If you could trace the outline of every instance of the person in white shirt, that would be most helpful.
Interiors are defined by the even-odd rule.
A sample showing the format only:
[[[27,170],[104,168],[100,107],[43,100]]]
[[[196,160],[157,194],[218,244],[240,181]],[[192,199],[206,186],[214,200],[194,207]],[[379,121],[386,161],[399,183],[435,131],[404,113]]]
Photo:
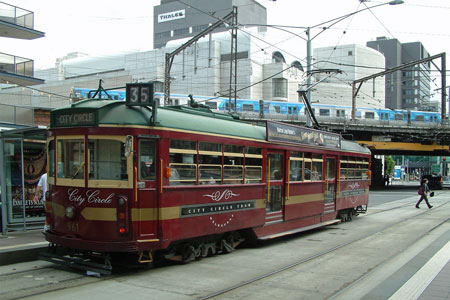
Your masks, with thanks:
[[[42,191],[42,198],[44,206],[45,209],[46,193],[48,189],[47,180],[47,173],[44,173],[40,178],[38,184],[36,188],[36,192],[34,197],[33,200],[36,204],[39,200],[39,192]],[[44,233],[46,231],[50,228],[49,227],[46,222],[43,229]]]

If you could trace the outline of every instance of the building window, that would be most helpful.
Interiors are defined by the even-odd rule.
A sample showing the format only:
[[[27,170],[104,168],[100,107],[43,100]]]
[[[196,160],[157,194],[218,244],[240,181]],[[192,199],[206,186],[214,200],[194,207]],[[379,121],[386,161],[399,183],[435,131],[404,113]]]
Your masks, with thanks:
[[[273,97],[276,97],[287,98],[287,92],[288,88],[287,79],[283,78],[274,78],[272,79],[273,91]]]
[[[189,34],[189,28],[181,28],[183,29],[178,29],[174,30],[174,36],[179,36]]]
[[[348,51],[348,56],[352,56],[353,54],[353,52],[352,51]]]

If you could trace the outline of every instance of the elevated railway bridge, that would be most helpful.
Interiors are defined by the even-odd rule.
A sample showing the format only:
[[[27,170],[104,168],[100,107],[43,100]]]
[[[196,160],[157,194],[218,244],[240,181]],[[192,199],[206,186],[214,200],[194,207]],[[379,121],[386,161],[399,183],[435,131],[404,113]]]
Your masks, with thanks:
[[[341,134],[344,138],[356,141],[367,146],[371,149],[373,156],[378,155],[398,155],[421,156],[450,156],[450,124],[431,122],[411,122],[392,120],[359,119],[353,120],[345,118],[316,117],[322,129],[327,130]],[[240,119],[255,122],[263,122],[269,120],[304,126],[306,123],[306,116],[274,114],[265,114],[263,119],[256,114],[250,113],[239,113]],[[382,182],[381,166],[377,166],[376,159],[374,162],[372,171],[374,183]]]

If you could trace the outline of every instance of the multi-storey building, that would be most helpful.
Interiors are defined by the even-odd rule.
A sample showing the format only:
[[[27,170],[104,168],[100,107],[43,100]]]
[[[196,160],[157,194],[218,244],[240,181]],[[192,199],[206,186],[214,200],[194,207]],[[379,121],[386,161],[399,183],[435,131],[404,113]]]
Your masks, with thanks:
[[[427,105],[430,101],[430,85],[431,81],[430,74],[430,62],[424,64],[420,64],[400,71],[393,72],[385,76],[386,107],[393,109],[402,109],[421,110],[431,106]],[[367,46],[377,50],[384,54],[386,59],[386,69],[393,68],[408,63],[426,58],[430,56],[421,42],[401,43],[396,39],[389,39],[385,37],[379,37],[374,41],[367,42]]]
[[[267,17],[266,8],[254,0],[186,0],[182,1],[170,0],[161,0],[161,4],[154,7],[154,49],[163,47],[170,41],[194,36],[205,29],[210,25],[215,23],[231,12],[234,6],[238,7],[237,23],[242,24],[267,24]],[[225,23],[218,28],[213,32],[219,32],[228,31],[229,27]],[[261,27],[260,30],[265,31],[265,27]]]
[[[314,65],[315,73],[314,77],[315,81],[320,83],[315,86],[312,91],[312,103],[317,102],[323,104],[330,104],[348,106],[352,106],[352,82],[356,80],[384,70],[385,66],[385,57],[381,53],[363,45],[350,44],[341,46],[317,48],[314,49]],[[359,107],[366,107],[385,108],[385,87],[383,78],[377,78],[362,85],[357,97],[357,102]]]
[[[43,37],[45,34],[34,29],[34,13],[28,10],[4,3],[0,3],[0,38],[4,43],[8,39],[18,39],[31,40]],[[20,57],[13,54],[4,53],[0,52],[0,88],[5,88],[13,86],[27,86],[43,84],[45,80],[39,79],[34,77],[34,61],[31,59]],[[0,121],[6,129],[9,125],[24,124],[33,124],[35,115],[32,109],[11,105],[2,105],[0,112]]]

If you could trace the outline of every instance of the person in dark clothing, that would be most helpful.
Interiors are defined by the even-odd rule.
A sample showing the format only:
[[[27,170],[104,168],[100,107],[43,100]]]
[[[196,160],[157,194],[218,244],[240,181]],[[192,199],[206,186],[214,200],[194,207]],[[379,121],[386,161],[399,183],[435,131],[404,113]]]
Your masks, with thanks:
[[[423,199],[425,201],[429,209],[430,209],[434,206],[430,205],[430,204],[428,200],[428,194],[430,191],[429,187],[428,186],[428,179],[424,178],[426,179],[423,179],[422,184],[420,188],[419,193],[421,196],[419,200],[416,204],[415,208],[420,208],[419,205]]]

